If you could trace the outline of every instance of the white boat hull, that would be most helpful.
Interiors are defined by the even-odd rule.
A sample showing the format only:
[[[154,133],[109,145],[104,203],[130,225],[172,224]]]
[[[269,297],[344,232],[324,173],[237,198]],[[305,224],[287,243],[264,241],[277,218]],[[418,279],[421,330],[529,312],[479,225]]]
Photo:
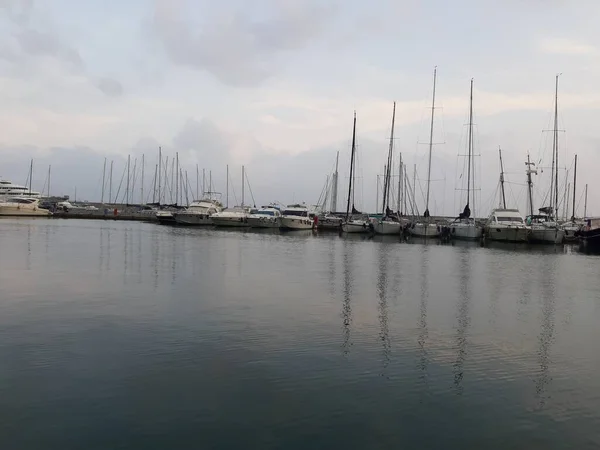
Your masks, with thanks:
[[[529,241],[533,243],[560,244],[564,241],[565,234],[564,230],[557,228],[537,227],[533,226],[531,230]]]
[[[313,225],[313,220],[307,217],[283,217],[280,219],[281,223],[280,228],[283,230],[303,230],[312,229]]]
[[[493,241],[510,242],[529,242],[530,229],[523,226],[503,226],[493,225],[486,227],[486,238]]]
[[[400,234],[403,225],[399,222],[383,220],[384,221],[375,221],[373,225],[374,225],[374,233],[381,235],[393,235]]]
[[[280,222],[279,218],[275,217],[248,217],[247,221],[251,228],[280,228]]]
[[[342,224],[342,231],[345,233],[370,233],[370,228],[368,223],[364,221],[349,221],[351,222],[346,222]]]
[[[50,211],[36,206],[25,205],[6,203],[0,203],[0,216],[7,216],[30,217],[46,217],[50,215]]]
[[[482,227],[472,224],[458,223],[449,225],[450,231],[450,236],[455,239],[470,240],[476,240],[481,239],[483,232]]]
[[[440,234],[440,230],[437,224],[433,223],[425,222],[418,222],[412,224],[409,229],[410,234],[416,237],[433,238],[437,238]]]
[[[181,225],[198,226],[204,226],[213,225],[213,222],[210,216],[206,214],[199,214],[179,213],[174,214],[174,218],[177,223]]]
[[[249,227],[246,217],[215,217],[214,214],[211,218],[214,225],[218,227],[233,227],[244,228]]]

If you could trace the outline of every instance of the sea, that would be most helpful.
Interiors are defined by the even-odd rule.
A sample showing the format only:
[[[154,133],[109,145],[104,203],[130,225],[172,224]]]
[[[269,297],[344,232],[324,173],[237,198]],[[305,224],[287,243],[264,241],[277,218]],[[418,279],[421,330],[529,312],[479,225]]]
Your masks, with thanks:
[[[582,254],[570,246],[529,247],[518,245],[450,244],[306,231],[288,233],[167,227],[152,223],[54,219],[0,219],[0,449],[389,449],[596,449],[600,447],[600,256]]]

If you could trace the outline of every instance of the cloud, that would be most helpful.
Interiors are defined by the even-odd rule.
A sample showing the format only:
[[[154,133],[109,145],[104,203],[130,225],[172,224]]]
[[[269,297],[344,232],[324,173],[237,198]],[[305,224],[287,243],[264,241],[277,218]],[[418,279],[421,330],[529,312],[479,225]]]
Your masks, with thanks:
[[[98,89],[108,96],[115,97],[121,96],[123,93],[123,87],[120,82],[114,79],[110,78],[101,78],[96,81],[95,85]]]
[[[580,56],[591,55],[595,55],[598,53],[598,49],[594,46],[580,41],[562,38],[542,38],[537,44],[538,49],[547,54]]]
[[[194,32],[195,27],[182,18],[185,3],[159,0],[155,11],[153,29],[160,40],[168,57],[177,64],[207,71],[226,84],[241,86],[257,85],[269,77],[277,68],[277,63],[282,53],[303,48],[324,31],[326,23],[334,16],[336,9],[331,6],[307,2],[298,3],[267,1],[269,15],[258,20],[252,19],[249,14],[239,12],[216,14],[207,14],[199,26],[200,32]]]

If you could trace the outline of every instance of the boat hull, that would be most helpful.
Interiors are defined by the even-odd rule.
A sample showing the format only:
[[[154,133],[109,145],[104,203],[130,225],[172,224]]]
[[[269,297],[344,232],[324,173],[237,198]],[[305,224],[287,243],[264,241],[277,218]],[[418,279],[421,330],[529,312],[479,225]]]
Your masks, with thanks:
[[[280,228],[280,223],[279,218],[275,217],[248,217],[247,221],[251,228]]]
[[[298,230],[305,230],[312,229],[313,225],[313,220],[309,218],[305,217],[283,217],[279,220],[281,221],[280,229],[289,231]]]
[[[426,238],[436,238],[440,236],[440,228],[437,224],[433,223],[423,222],[418,222],[412,224],[409,229],[409,232],[412,236]]]
[[[159,223],[159,224],[168,225],[172,225],[176,223],[173,213],[167,212],[160,212],[156,214],[156,218]]]
[[[529,238],[529,242],[533,243],[548,244],[559,244],[563,242],[565,233],[564,230],[556,228],[532,227],[531,232]]]
[[[247,218],[243,217],[218,217],[212,216],[212,220],[213,224],[217,227],[226,227],[245,228],[249,227],[247,220]]]
[[[374,222],[374,230],[375,234],[382,235],[395,235],[400,234],[403,225],[399,222],[391,221],[383,221],[378,221]]]
[[[324,230],[339,231],[342,226],[343,220],[337,217],[326,217],[324,218],[319,218],[318,223],[318,228]]]
[[[512,226],[500,227],[496,226],[490,226],[486,227],[485,232],[486,239],[503,242],[525,243],[529,241],[530,229],[523,227]]]
[[[345,233],[369,233],[371,230],[371,228],[367,222],[363,221],[349,221],[351,222],[346,222],[342,224],[342,231]]]
[[[482,238],[483,232],[482,227],[472,224],[462,224],[458,223],[456,224],[452,224],[449,226],[450,230],[450,235],[453,239],[466,240],[478,240]]]
[[[0,216],[13,217],[47,217],[50,215],[50,211],[42,208],[37,207],[31,208],[26,208],[22,206],[17,205],[5,204],[0,204]]]
[[[197,214],[179,213],[175,213],[174,218],[175,222],[180,225],[193,226],[208,226],[213,225],[212,217],[207,214]]]

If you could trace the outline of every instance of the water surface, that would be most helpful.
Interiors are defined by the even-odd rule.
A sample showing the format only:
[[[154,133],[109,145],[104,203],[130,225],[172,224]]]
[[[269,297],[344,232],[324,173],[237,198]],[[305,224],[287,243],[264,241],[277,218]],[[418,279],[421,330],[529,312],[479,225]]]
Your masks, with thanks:
[[[68,220],[0,220],[0,449],[136,449],[259,448],[263,449],[400,448],[584,449],[600,447],[600,282],[598,257],[579,254],[559,247],[526,249],[516,246],[439,245],[305,233],[264,233],[163,227],[154,224]]]

